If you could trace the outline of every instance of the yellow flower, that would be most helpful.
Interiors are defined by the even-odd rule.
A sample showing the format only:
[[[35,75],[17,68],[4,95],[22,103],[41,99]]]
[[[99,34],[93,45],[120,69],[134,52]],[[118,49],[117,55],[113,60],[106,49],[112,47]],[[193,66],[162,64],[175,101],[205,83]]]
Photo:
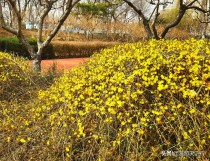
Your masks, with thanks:
[[[116,114],[117,113],[115,109],[110,107],[109,106],[108,111],[110,114]]]
[[[113,147],[115,147],[115,146],[120,144],[120,141],[118,139],[117,141],[113,141]]]
[[[71,158],[70,157],[69,153],[66,153],[67,158]]]
[[[132,124],[133,129],[134,128],[138,127],[138,124]]]
[[[125,120],[124,122],[123,120],[121,123],[122,126],[126,124]]]
[[[131,131],[130,127],[129,129],[128,127],[125,132],[126,135],[128,135]]]
[[[189,96],[192,98],[194,98],[197,94],[194,90],[190,90],[189,92]]]
[[[143,135],[144,133],[145,132],[141,129],[140,128],[137,132],[139,133],[137,134]]]
[[[99,136],[94,134],[94,135],[91,136],[95,139],[98,139],[99,137]]]
[[[184,131],[182,134],[184,138],[184,139],[188,139],[189,138],[188,133]]]
[[[194,144],[192,143],[188,146],[192,147]]]
[[[48,145],[50,145],[50,141],[48,139],[47,144]]]
[[[192,109],[188,112],[190,112],[190,114],[194,114],[196,111],[196,109]]]
[[[20,138],[20,141],[21,143],[25,143],[26,141],[26,140],[22,138],[21,140]]]
[[[66,152],[69,152],[70,150],[67,146],[65,149]]]
[[[159,118],[158,116],[156,119],[157,122],[160,122],[161,120],[160,116]]]
[[[201,144],[205,144],[206,142],[207,141],[203,139],[202,141],[201,139]]]
[[[194,130],[189,130],[187,131],[191,134],[193,131]]]
[[[11,137],[7,137],[7,142],[9,143],[11,141]]]

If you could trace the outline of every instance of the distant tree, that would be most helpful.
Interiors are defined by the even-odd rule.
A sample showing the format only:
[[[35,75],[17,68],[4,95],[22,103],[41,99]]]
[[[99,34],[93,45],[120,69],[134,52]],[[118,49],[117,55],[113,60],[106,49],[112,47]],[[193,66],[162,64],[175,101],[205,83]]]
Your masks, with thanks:
[[[197,11],[197,18],[200,24],[201,24],[200,26],[202,34],[202,38],[203,37],[205,38],[207,34],[207,29],[210,22],[210,12],[209,12],[206,14],[199,14]],[[210,1],[208,0],[202,0],[200,3],[201,6],[207,10],[209,10],[210,8]]]
[[[107,2],[111,4],[112,4],[113,8],[112,6],[113,13],[112,11],[112,24],[114,28],[112,28],[114,32],[117,31],[117,33],[124,35],[122,34],[126,32],[127,32],[126,26],[128,26],[131,24],[136,23],[142,21],[141,19],[135,11],[126,3],[122,0],[104,0],[102,1]],[[143,11],[146,16],[149,12],[150,12],[151,8],[149,3],[146,3],[146,0],[133,0],[132,3],[137,7]],[[125,25],[120,25],[120,24],[124,24]]]
[[[104,22],[109,22],[107,21],[111,20],[112,14],[112,4],[110,3],[98,1],[89,1],[87,2],[82,2],[77,4],[75,8],[75,13],[82,21],[81,27],[86,30],[87,36],[89,38],[90,34],[93,38],[93,31],[95,30],[99,23]],[[84,20],[85,18],[85,22]]]
[[[187,0],[189,1],[179,0],[176,1],[172,0],[151,0],[147,1],[145,0],[145,3],[149,3],[150,5],[155,6],[151,10],[150,14],[146,13],[134,3],[136,1],[128,0],[122,0],[126,3],[135,11],[142,20],[145,30],[149,39],[152,38],[158,39],[163,38],[165,38],[166,35],[170,29],[176,27],[181,21],[183,17],[186,13],[186,11],[190,10],[194,10],[205,15],[209,14],[209,10],[201,5],[202,0]],[[177,15],[176,15],[174,20],[173,20],[165,26],[161,33],[158,33],[157,30],[156,26],[158,21],[158,18],[161,12],[160,6],[164,6],[164,8],[167,8],[167,4],[178,3],[179,8],[178,9]]]
[[[180,29],[186,31],[188,33],[193,34],[191,35],[196,35],[200,33],[201,34],[203,29],[204,28],[200,26],[203,26],[199,21],[197,17],[198,16],[196,12],[193,10],[187,10],[185,14],[180,22],[176,27],[178,29]],[[179,7],[178,5],[174,5],[173,8],[167,9],[162,11],[157,20],[157,25],[162,26],[164,26],[170,23],[172,19],[173,20],[176,19],[177,13],[178,15]]]
[[[27,49],[30,54],[30,55],[33,60],[33,68],[36,72],[41,70],[41,57],[43,49],[48,45],[58,32],[62,25],[65,21],[71,12],[73,7],[81,0],[0,0],[0,27],[5,30],[15,35],[26,49]],[[33,14],[38,13],[36,14],[38,21],[38,34],[37,39],[38,51],[35,51],[32,46],[28,43],[22,29],[22,23],[24,23],[24,19],[26,19],[27,9],[27,7],[31,9],[29,12],[32,12],[32,9],[37,9],[39,9],[33,12]],[[44,23],[47,17],[55,10],[59,10],[60,12],[56,14],[59,16],[58,22],[53,29],[52,28],[49,34],[45,40],[42,40]],[[30,16],[32,16],[32,13],[30,13]],[[9,12],[11,14],[6,14]]]

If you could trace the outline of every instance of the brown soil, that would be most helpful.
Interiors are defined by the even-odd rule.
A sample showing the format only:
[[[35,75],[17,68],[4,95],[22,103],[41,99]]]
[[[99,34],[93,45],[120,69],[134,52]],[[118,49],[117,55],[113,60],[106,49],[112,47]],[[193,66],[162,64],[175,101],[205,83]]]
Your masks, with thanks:
[[[51,71],[52,71],[52,70],[55,65],[56,72],[62,73],[65,70],[69,70],[86,62],[89,58],[70,58],[66,59],[58,59],[46,60],[42,60],[41,65],[43,74],[44,73]]]

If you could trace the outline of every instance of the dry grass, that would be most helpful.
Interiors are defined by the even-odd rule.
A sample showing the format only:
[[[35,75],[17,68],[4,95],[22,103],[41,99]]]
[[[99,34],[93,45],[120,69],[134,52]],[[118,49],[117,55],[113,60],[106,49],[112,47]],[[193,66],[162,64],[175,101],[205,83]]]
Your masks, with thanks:
[[[5,31],[5,30],[0,29],[0,37],[4,37],[11,36],[13,35],[11,34],[10,33]]]
[[[112,42],[94,41],[87,41],[81,42],[83,41],[53,41],[52,44],[53,44],[56,57],[60,58],[64,58],[81,57],[89,57],[94,53],[99,51],[105,48],[106,48],[121,44],[118,42]]]
[[[55,40],[51,43],[56,44],[60,44],[58,45],[62,44],[65,44],[77,46],[90,46],[105,45],[103,46],[112,45],[118,45],[121,43],[117,42],[110,42],[98,41],[100,40],[96,41],[61,41]]]

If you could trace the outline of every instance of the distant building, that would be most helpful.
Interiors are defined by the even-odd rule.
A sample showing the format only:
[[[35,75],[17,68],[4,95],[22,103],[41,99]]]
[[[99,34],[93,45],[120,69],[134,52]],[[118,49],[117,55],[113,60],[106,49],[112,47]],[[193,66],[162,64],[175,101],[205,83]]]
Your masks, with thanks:
[[[25,25],[26,29],[30,29],[28,30],[33,29],[39,29],[39,24],[37,23],[27,22]],[[47,28],[46,24],[43,24],[43,30],[46,30]]]
[[[34,29],[39,29],[39,24],[34,24]]]
[[[26,25],[26,29],[33,29],[34,28],[34,24],[31,22],[27,22]]]

